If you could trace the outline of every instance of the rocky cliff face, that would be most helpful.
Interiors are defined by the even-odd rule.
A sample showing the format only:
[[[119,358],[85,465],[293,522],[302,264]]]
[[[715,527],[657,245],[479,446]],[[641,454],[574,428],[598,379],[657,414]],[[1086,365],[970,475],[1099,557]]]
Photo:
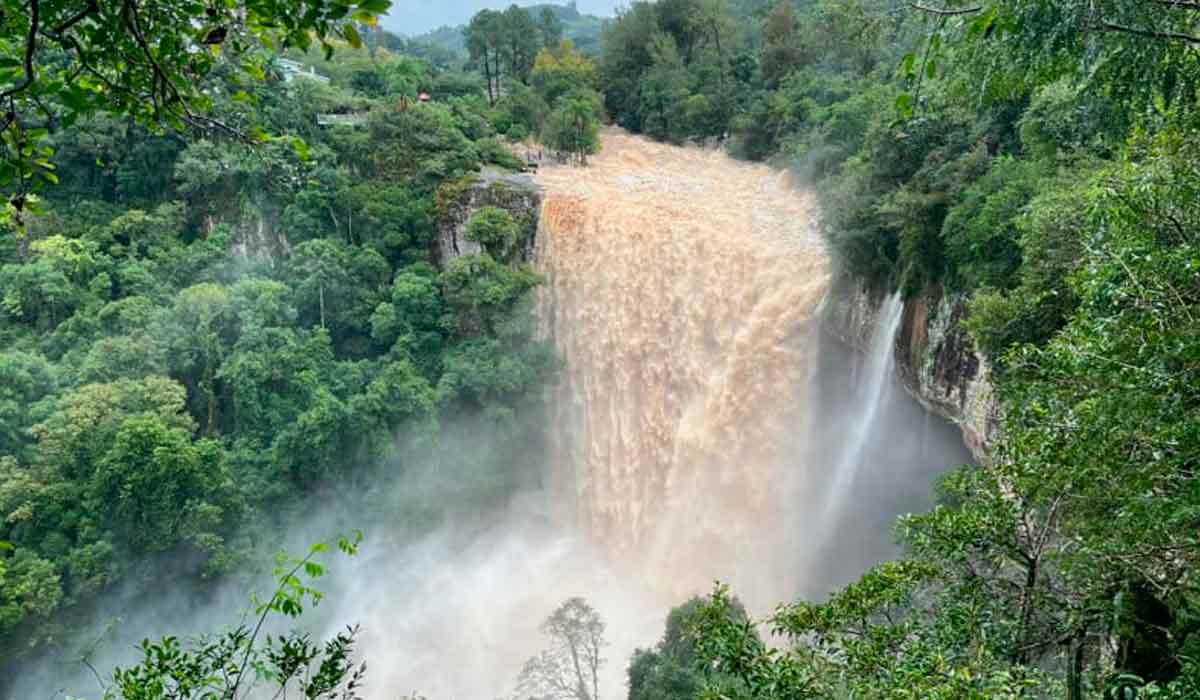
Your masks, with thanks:
[[[542,200],[542,193],[531,177],[521,174],[512,174],[485,167],[479,174],[461,181],[444,185],[438,192],[438,230],[432,253],[437,264],[442,266],[457,257],[482,252],[480,244],[467,238],[467,225],[473,215],[485,206],[492,206],[506,210],[527,227],[528,234],[521,258],[525,262],[532,258],[533,236]]]
[[[999,404],[991,381],[992,371],[986,359],[974,349],[974,344],[960,322],[966,313],[965,299],[929,289],[905,303],[904,315],[895,343],[897,373],[903,385],[926,408],[960,426],[966,444],[977,460],[985,464],[998,436],[1000,417]],[[881,301],[859,286],[843,281],[843,290],[832,293],[825,310],[825,323],[828,330],[853,347],[864,350],[868,345]]]
[[[437,205],[437,233],[431,245],[432,261],[441,266],[460,256],[482,252],[480,244],[467,238],[467,223],[484,206],[497,207],[508,211],[526,227],[528,234],[520,258],[525,263],[532,259],[534,233],[543,193],[530,176],[518,173],[511,173],[485,167],[481,172],[459,181],[445,184],[439,191]],[[233,255],[241,262],[265,263],[273,266],[290,254],[291,245],[279,226],[280,212],[278,206],[263,196],[244,203],[235,215],[222,218],[215,215],[206,216],[201,224],[206,235],[211,235],[221,224],[234,228]]]

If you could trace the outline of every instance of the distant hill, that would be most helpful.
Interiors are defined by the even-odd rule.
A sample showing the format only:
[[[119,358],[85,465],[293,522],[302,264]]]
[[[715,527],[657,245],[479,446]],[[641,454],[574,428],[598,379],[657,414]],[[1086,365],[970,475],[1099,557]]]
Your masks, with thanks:
[[[464,33],[465,25],[455,26],[443,26],[426,33],[413,37],[412,42],[430,45],[451,51],[457,54],[465,54],[466,50]]]
[[[550,9],[564,26],[564,38],[570,39],[581,52],[591,55],[599,55],[601,47],[600,41],[602,28],[607,19],[579,12],[574,3],[562,4],[538,4],[525,7],[536,19],[544,9]],[[413,38],[414,42],[432,45],[461,54],[466,54],[464,33],[465,25],[453,26],[444,26]]]

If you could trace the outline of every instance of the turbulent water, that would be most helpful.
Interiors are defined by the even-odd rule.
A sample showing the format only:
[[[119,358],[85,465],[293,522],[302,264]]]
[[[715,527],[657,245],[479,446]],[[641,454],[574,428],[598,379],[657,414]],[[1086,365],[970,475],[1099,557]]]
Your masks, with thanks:
[[[716,577],[733,581],[743,593],[766,604],[792,593],[786,572],[769,569],[787,565],[788,538],[800,535],[783,527],[788,495],[799,487],[804,474],[789,465],[804,426],[807,387],[816,336],[813,321],[830,279],[828,257],[815,228],[810,196],[792,187],[787,173],[736,162],[718,151],[671,147],[610,130],[589,168],[553,168],[538,175],[545,192],[536,262],[547,278],[540,309],[566,367],[555,393],[550,477],[560,514],[623,563],[637,566],[644,582],[680,596],[704,591]]]

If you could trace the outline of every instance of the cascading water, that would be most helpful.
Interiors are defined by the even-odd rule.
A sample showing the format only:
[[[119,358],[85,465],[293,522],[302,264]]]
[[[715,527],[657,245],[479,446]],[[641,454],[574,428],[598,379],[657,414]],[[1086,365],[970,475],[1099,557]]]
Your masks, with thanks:
[[[541,317],[565,364],[553,395],[549,463],[550,499],[560,516],[661,599],[675,602],[709,589],[714,578],[729,582],[753,611],[762,612],[798,593],[817,597],[895,551],[889,530],[896,514],[925,506],[932,476],[966,457],[953,432],[940,423],[931,438],[925,412],[895,387],[893,350],[905,307],[897,293],[883,302],[865,359],[840,343],[823,344],[816,319],[830,282],[828,254],[817,231],[810,193],[792,187],[788,174],[739,162],[717,151],[667,146],[612,130],[604,134],[602,151],[588,168],[550,168],[537,176],[545,196],[538,235],[537,264],[547,279],[540,296]]]
[[[863,464],[867,444],[876,430],[876,424],[893,383],[893,374],[895,362],[895,340],[903,315],[903,301],[897,291],[887,298],[881,306],[862,371],[854,374],[854,401],[857,417],[841,445],[841,452],[830,474],[832,479],[824,498],[823,516],[819,522],[827,526],[847,507]]]
[[[789,449],[804,418],[808,370],[813,357],[816,311],[829,283],[828,258],[814,225],[809,195],[789,187],[788,176],[761,166],[739,164],[720,152],[667,146],[609,131],[600,154],[587,169],[554,168],[538,176],[546,191],[538,239],[537,263],[547,278],[542,300],[543,317],[566,367],[555,393],[550,459],[553,497],[566,520],[639,573],[643,581],[679,597],[706,591],[715,577],[733,582],[746,599],[766,606],[791,595],[787,528],[779,526],[789,493],[800,487],[804,474],[793,467]]]

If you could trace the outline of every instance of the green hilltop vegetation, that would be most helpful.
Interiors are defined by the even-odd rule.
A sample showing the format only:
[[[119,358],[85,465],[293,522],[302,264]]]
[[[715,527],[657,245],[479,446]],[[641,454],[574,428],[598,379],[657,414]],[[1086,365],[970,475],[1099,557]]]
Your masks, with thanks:
[[[785,602],[765,624],[787,644],[767,643],[726,587],[675,609],[659,644],[636,653],[629,668],[630,700],[705,698],[1029,698],[1182,700],[1200,697],[1200,60],[1200,10],[1194,3],[1134,1],[665,0],[632,3],[603,28],[595,62],[585,37],[572,44],[569,18],[521,10],[478,14],[458,47],[396,37],[372,28],[387,1],[122,5],[123,10],[71,0],[0,0],[1,185],[5,199],[0,237],[0,665],[0,696],[35,652],[58,644],[106,591],[164,581],[200,593],[278,545],[272,536],[311,500],[346,495],[359,513],[398,507],[404,528],[432,528],[441,514],[418,496],[398,504],[371,485],[431,462],[457,484],[456,503],[483,510],[536,476],[519,467],[540,439],[540,401],[557,362],[534,333],[530,294],[539,281],[520,256],[531,222],[501,209],[484,209],[466,228],[484,251],[446,261],[433,254],[437,234],[481,167],[521,168],[504,143],[535,138],[580,161],[595,150],[599,118],[669,143],[723,142],[738,156],[798,169],[820,195],[823,227],[847,282],[877,291],[965,299],[968,337],[991,363],[1005,421],[989,465],[956,469],[936,484],[936,507],[896,523],[904,552],[823,601]],[[317,698],[354,698],[363,671],[352,663],[354,629],[317,643],[300,633],[263,638],[255,625],[196,641],[146,642],[141,663],[112,675],[110,698],[240,697],[257,682]],[[259,619],[296,617],[316,601],[324,544],[279,565],[277,591],[254,610]],[[600,641],[604,627],[586,603],[573,598],[546,621],[555,639]],[[532,659],[523,676],[532,685],[561,680],[552,654]],[[330,78],[287,77],[281,55]],[[343,126],[319,127],[326,114],[353,116]],[[581,676],[573,698],[595,700]],[[439,450],[454,441],[477,449]]]
[[[525,10],[533,17],[540,20],[547,13],[561,25],[561,37],[571,40],[578,50],[589,56],[598,56],[601,48],[601,35],[606,19],[579,12],[574,2],[563,4],[539,4],[524,6]],[[413,41],[438,47],[463,56],[467,54],[466,26],[444,26],[414,37]]]

